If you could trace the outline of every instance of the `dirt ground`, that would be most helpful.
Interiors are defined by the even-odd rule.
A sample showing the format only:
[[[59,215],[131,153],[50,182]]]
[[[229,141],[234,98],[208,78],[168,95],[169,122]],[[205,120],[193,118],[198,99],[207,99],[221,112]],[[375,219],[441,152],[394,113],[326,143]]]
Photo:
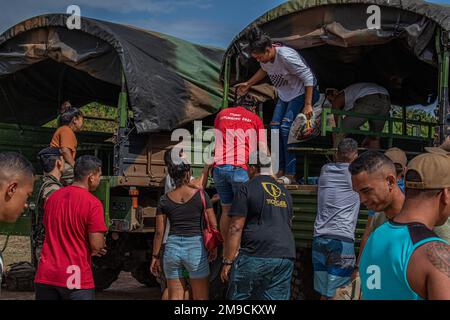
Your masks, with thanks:
[[[142,285],[133,278],[130,273],[122,272],[119,277],[119,278],[111,287],[104,291],[96,293],[96,299],[101,300],[160,300],[160,289],[156,287],[152,288],[148,288]],[[29,237],[10,237],[6,250],[3,253],[5,267],[10,264],[23,261],[30,261],[31,253]],[[34,300],[34,292],[13,292],[2,289],[0,296],[0,300]],[[0,236],[0,249],[3,249],[6,240],[6,236]]]

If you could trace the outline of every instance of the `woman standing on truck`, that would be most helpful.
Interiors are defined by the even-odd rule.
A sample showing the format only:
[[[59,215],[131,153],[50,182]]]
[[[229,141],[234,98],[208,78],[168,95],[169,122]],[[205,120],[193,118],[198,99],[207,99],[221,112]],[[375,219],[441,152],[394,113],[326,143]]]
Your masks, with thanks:
[[[288,152],[287,147],[290,128],[297,114],[302,111],[308,117],[312,115],[313,110],[312,106],[319,98],[319,93],[316,88],[317,82],[313,73],[300,54],[292,48],[273,43],[271,39],[258,28],[254,28],[248,33],[247,38],[249,45],[249,52],[253,58],[259,62],[261,68],[246,82],[237,85],[239,95],[243,95],[248,92],[250,88],[258,83],[268,76],[276,89],[279,97],[278,103],[275,108],[271,124],[271,129],[278,129],[280,133],[279,156],[279,166],[280,170],[278,176],[283,183],[290,184],[294,182],[294,177],[296,173],[296,153]]]
[[[75,162],[76,150],[78,143],[75,133],[80,132],[83,125],[83,113],[78,109],[70,106],[70,107],[61,109],[65,111],[59,116],[58,123],[59,121],[59,127],[54,134],[51,141],[50,146],[55,148],[59,148],[62,155],[65,161],[64,173],[60,180],[65,186],[70,185],[73,181],[74,174],[73,169]]]
[[[207,300],[209,295],[209,262],[215,259],[217,255],[217,249],[208,253],[205,247],[202,234],[202,217],[205,209],[212,227],[217,230],[217,223],[211,201],[205,192],[206,208],[204,208],[201,197],[202,190],[191,184],[191,167],[185,159],[180,158],[179,163],[174,163],[168,166],[168,172],[175,185],[175,189],[161,197],[158,205],[156,221],[156,232],[153,247],[153,256],[150,268],[152,273],[156,276],[161,272],[161,247],[165,231],[167,218],[170,223],[170,229],[165,246],[163,258],[164,272],[168,287],[169,300],[183,300],[187,281],[183,275],[183,267],[189,274],[190,283],[193,300]]]

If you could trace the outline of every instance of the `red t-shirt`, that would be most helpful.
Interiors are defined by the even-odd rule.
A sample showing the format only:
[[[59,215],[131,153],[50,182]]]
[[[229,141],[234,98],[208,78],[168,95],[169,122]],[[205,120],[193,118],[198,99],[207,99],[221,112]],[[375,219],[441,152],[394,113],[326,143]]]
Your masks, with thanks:
[[[36,283],[44,284],[72,289],[95,289],[91,266],[91,252],[89,240],[89,233],[106,232],[107,228],[105,224],[103,208],[101,202],[87,190],[76,186],[68,186],[53,193],[46,202],[44,209],[44,215],[45,239],[39,264],[35,279]],[[79,273],[80,277],[75,278]]]
[[[241,106],[224,109],[215,118],[214,126],[216,131],[214,166],[227,165],[239,166],[247,169],[246,165],[249,159],[249,155],[257,149],[258,142],[262,142],[266,143],[266,136],[262,120],[257,115]]]

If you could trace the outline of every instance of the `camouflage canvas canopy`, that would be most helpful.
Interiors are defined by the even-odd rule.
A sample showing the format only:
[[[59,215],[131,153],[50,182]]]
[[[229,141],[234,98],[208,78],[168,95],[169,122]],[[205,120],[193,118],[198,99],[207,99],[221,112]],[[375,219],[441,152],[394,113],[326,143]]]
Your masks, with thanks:
[[[253,22],[235,37],[224,55],[230,59],[230,84],[247,80],[259,68],[259,64],[249,56],[245,34],[252,28],[258,26],[275,41],[294,48],[301,53],[316,75],[322,92],[327,88],[341,89],[355,82],[375,82],[386,87],[390,93],[393,103],[399,105],[428,104],[437,96],[438,80],[438,61],[436,49],[436,35],[439,30],[450,32],[450,7],[436,5],[417,0],[291,0],[269,11]],[[380,24],[378,29],[369,28],[368,22],[374,11],[367,9],[372,5],[377,5],[380,10]],[[225,58],[222,66],[221,79],[224,79]]]
[[[222,89],[219,80],[220,62],[224,52],[219,49],[200,46],[169,36],[128,26],[82,17],[80,30],[69,30],[66,25],[68,14],[50,14],[32,18],[15,25],[0,36],[0,121],[36,125],[41,125],[56,117],[60,103],[68,99],[78,107],[94,101],[116,107],[121,86],[122,71],[125,77],[129,104],[133,112],[135,124],[139,133],[170,130],[193,120],[202,118],[217,111],[221,104]]]

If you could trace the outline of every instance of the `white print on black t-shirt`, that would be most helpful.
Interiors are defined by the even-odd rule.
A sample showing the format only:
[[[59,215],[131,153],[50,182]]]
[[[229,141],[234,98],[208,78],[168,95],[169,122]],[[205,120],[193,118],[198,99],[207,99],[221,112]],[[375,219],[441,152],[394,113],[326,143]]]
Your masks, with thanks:
[[[269,74],[269,77],[273,85],[277,88],[283,87],[289,85],[289,81],[288,80],[284,78],[282,74]]]

